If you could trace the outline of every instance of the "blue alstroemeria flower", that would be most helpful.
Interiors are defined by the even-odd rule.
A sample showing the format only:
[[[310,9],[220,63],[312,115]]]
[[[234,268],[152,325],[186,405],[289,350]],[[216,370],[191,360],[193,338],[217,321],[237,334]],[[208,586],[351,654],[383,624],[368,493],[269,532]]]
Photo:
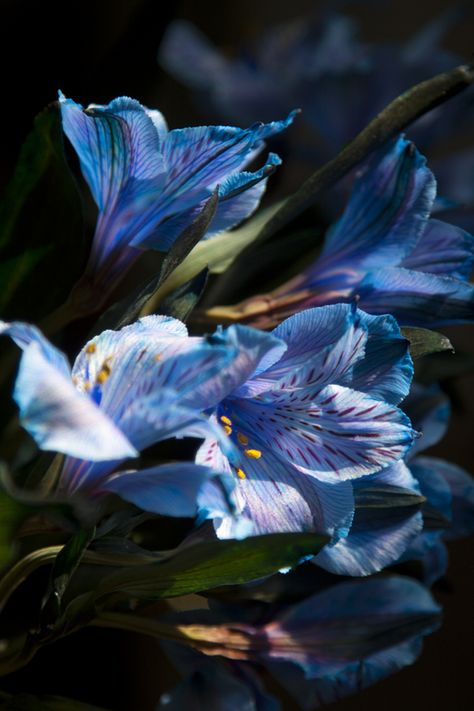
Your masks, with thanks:
[[[67,455],[61,471],[58,490],[67,494],[78,492],[93,498],[110,491],[148,511],[173,516],[193,516],[199,511],[206,511],[209,517],[230,510],[226,494],[233,488],[232,480],[223,476],[213,481],[216,474],[211,468],[189,462],[175,462],[137,471],[124,468],[124,463],[154,443],[172,437],[190,436],[204,438],[213,431],[213,426],[200,412],[216,405],[220,399],[222,377],[238,355],[238,350],[223,338],[217,343],[201,338],[187,337],[186,326],[170,317],[150,316],[118,331],[105,331],[88,342],[79,354],[71,370],[66,358],[35,327],[21,323],[0,323],[0,332],[10,336],[23,351],[14,391],[22,424],[42,450],[61,452]]]
[[[470,535],[474,532],[474,481],[471,475],[455,464],[439,458],[422,454],[423,451],[440,441],[446,432],[449,420],[450,406],[448,398],[435,386],[428,388],[416,384],[405,403],[404,408],[410,415],[415,426],[421,431],[422,436],[407,455],[407,465],[418,483],[421,493],[427,498],[424,514],[426,521],[423,529],[418,536],[414,538],[402,556],[402,560],[419,560],[422,564],[425,584],[430,585],[446,572],[448,556],[444,541],[455,539]]]
[[[91,288],[95,286],[101,299],[104,288],[108,292],[144,249],[153,249],[166,252],[181,233],[196,217],[216,190],[218,194],[217,210],[207,232],[208,236],[233,227],[251,214],[258,206],[266,185],[266,179],[281,162],[276,154],[270,154],[264,166],[255,172],[246,171],[246,167],[263,148],[265,139],[285,129],[293,121],[294,111],[286,120],[265,124],[255,124],[247,129],[225,126],[200,126],[169,131],[160,111],[146,109],[135,100],[125,97],[115,99],[106,106],[92,105],[85,110],[78,104],[60,94],[60,104],[64,131],[78,155],[83,175],[88,184],[99,211],[92,247],[84,278]]]
[[[276,613],[269,617],[268,608],[263,613],[233,606],[227,609],[214,605],[210,611],[175,614],[172,619],[180,633],[180,643],[189,645],[196,652],[167,643],[163,646],[185,678],[179,686],[162,697],[160,709],[184,709],[178,704],[186,699],[191,708],[211,708],[210,701],[219,695],[221,699],[248,698],[248,708],[257,711],[281,708],[275,698],[268,695],[259,683],[257,672],[262,666],[297,699],[302,708],[310,710],[360,690],[412,663],[421,651],[422,639],[439,625],[440,609],[424,586],[407,578],[391,577],[337,584],[294,604],[279,606]],[[204,655],[213,657],[214,674],[210,673],[212,668]],[[233,706],[217,705],[224,710]]]
[[[253,521],[255,533],[315,530],[328,532],[337,537],[346,535],[351,523],[354,507],[352,481],[379,472],[402,459],[413,442],[414,433],[408,419],[396,405],[408,394],[413,365],[395,319],[389,316],[373,317],[349,305],[340,304],[305,311],[286,320],[270,334],[259,333],[262,344],[273,341],[284,345],[283,349],[256,353],[235,378],[233,387],[215,410],[214,417],[234,445],[234,449],[225,453],[216,438],[207,439],[198,452],[197,463],[233,474],[237,481],[236,497],[245,516]],[[233,521],[226,518],[215,522],[218,537],[232,537]],[[256,338],[257,332],[238,325],[234,333]]]
[[[356,180],[348,204],[341,218],[328,232],[320,257],[301,274],[275,291],[269,306],[270,320],[280,318],[300,308],[357,299],[360,307],[372,314],[392,313],[402,325],[437,326],[449,323],[474,320],[474,288],[469,282],[474,260],[474,237],[458,227],[430,217],[436,192],[435,180],[423,157],[405,137],[400,137],[372,156]]]
[[[170,24],[160,46],[159,59],[162,66],[181,82],[196,91],[200,105],[212,106],[217,114],[226,120],[250,122],[283,113],[294,105],[303,108],[303,119],[313,130],[316,140],[308,146],[308,134],[301,135],[298,157],[317,164],[330,158],[358,133],[387,104],[414,84],[461,63],[460,58],[441,48],[440,43],[450,26],[461,17],[459,12],[448,13],[435,19],[403,44],[366,43],[360,40],[355,18],[334,13],[328,2],[325,8],[318,7],[318,12],[265,30],[252,47],[246,46],[231,57],[214,46],[200,30],[187,21],[177,20]],[[469,100],[463,97],[421,118],[414,126],[414,137],[425,146],[449,132],[458,134],[460,126],[467,125],[472,114],[465,110]],[[439,122],[439,111],[443,111],[443,120]]]

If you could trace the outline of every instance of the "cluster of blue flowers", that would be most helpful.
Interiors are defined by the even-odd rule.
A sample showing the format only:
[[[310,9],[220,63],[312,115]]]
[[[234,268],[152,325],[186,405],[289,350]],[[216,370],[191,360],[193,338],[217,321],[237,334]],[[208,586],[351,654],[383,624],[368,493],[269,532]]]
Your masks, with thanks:
[[[376,151],[359,171],[342,217],[328,230],[321,254],[298,275],[271,292],[261,313],[210,333],[191,336],[180,318],[156,313],[86,339],[73,364],[37,327],[20,321],[0,322],[0,330],[23,351],[13,392],[21,424],[40,450],[62,454],[54,460],[55,479],[47,494],[48,505],[66,502],[86,510],[89,527],[127,539],[130,531],[116,510],[153,521],[160,517],[193,518],[194,528],[180,545],[187,547],[280,534],[310,534],[323,539],[318,551],[298,559],[314,583],[292,600],[293,564],[248,585],[241,585],[203,611],[170,614],[156,624],[166,652],[183,672],[184,682],[161,697],[160,709],[241,708],[271,711],[280,705],[265,689],[258,672],[263,666],[308,711],[365,687],[417,659],[422,637],[438,626],[439,609],[427,588],[446,572],[446,540],[473,532],[474,486],[469,475],[454,464],[421,453],[441,439],[449,419],[449,401],[438,385],[416,384],[410,344],[401,327],[430,327],[474,320],[474,287],[469,283],[474,257],[474,237],[459,227],[431,216],[436,207],[436,179],[413,143],[400,135]],[[73,148],[98,212],[87,265],[71,294],[76,319],[104,310],[120,283],[147,249],[168,253],[213,200],[216,204],[201,239],[223,233],[232,242],[232,229],[258,210],[269,176],[282,161],[271,152],[257,169],[248,168],[265,150],[265,141],[290,127],[296,115],[243,129],[230,126],[208,126],[169,130],[162,114],[125,97],[86,109],[59,94],[63,132]],[[348,24],[339,18],[328,26],[316,54],[308,37],[282,49],[276,39],[264,46],[276,72],[284,63],[284,81],[270,82],[262,75],[252,75],[252,92],[244,65],[228,65],[181,25],[165,46],[167,61],[201,88],[232,91],[232,104],[247,112],[253,96],[269,111],[268,92],[282,92],[270,102],[284,108],[297,89],[285,85],[297,75],[301,84],[329,88],[349,71],[371,86],[377,80],[367,71],[368,52],[354,41]],[[360,580],[403,561],[419,561],[423,584],[395,574]],[[416,59],[415,44],[404,50],[408,68]],[[187,34],[187,55],[172,49]],[[345,47],[335,64],[330,48]]]

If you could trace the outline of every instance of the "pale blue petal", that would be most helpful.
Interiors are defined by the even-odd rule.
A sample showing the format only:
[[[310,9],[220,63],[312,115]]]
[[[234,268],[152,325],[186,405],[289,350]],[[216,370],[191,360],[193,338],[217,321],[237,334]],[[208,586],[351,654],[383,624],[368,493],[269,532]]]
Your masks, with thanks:
[[[139,456],[138,452],[123,433],[105,413],[101,411],[89,397],[76,389],[71,380],[46,359],[39,345],[33,342],[24,351],[15,385],[14,396],[20,410],[20,420],[42,450],[62,452],[71,456],[94,461],[116,460]]]
[[[201,464],[234,474],[236,481],[235,495],[239,511],[254,524],[253,535],[282,532],[292,532],[311,531],[324,532],[334,536],[345,535],[352,517],[353,507],[352,489],[349,483],[335,484],[325,484],[309,477],[284,463],[268,449],[260,459],[253,459],[242,456],[231,464],[222,454],[215,441],[207,439],[198,451],[196,461]],[[227,518],[215,523],[218,538],[234,538],[234,521]],[[236,470],[240,468],[240,477],[236,476]]]
[[[304,472],[327,482],[338,482],[374,473],[402,458],[411,445],[414,435],[408,418],[397,408],[372,398],[363,393],[336,385],[329,385],[312,393],[304,390],[274,395],[265,393],[262,400],[229,402],[225,409],[225,413],[235,425],[236,429],[248,437],[250,447],[264,452],[270,449],[280,458]]]
[[[122,471],[113,475],[104,481],[101,488],[115,493],[144,510],[166,516],[183,517],[194,517],[201,511],[211,512],[216,515],[227,515],[233,513],[229,497],[234,484],[231,478],[226,482],[220,480],[225,475],[218,475],[213,469],[188,462],[176,462],[138,471]],[[222,496],[217,496],[220,488]],[[206,483],[212,486],[205,487]]]
[[[7,335],[15,342],[18,347],[24,350],[32,343],[36,343],[40,350],[44,358],[62,374],[66,377],[70,377],[71,371],[68,361],[64,354],[51,344],[38,328],[30,324],[19,322],[9,322],[0,321],[0,334]]]
[[[390,507],[390,492],[398,494],[401,489],[417,493],[417,482],[403,462],[398,462],[382,472],[355,482],[355,516],[348,536],[340,540],[333,545],[329,544],[316,556],[315,563],[336,574],[359,576],[370,575],[396,562],[415,538],[422,531],[423,521],[421,512],[415,507],[398,508],[396,503]],[[357,508],[371,488],[381,492],[385,491],[387,496],[387,506],[377,509],[369,508]]]

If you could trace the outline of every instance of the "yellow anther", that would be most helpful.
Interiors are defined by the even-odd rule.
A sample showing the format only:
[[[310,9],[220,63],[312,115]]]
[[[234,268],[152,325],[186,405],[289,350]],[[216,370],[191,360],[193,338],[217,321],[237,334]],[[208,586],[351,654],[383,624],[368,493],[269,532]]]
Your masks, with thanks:
[[[159,353],[155,355],[155,361],[158,362],[162,360],[162,355]]]
[[[95,343],[89,343],[86,348],[85,351],[87,354],[91,354],[95,353],[97,349]]]
[[[110,376],[111,370],[110,366],[105,362],[104,363],[97,376],[96,381],[99,384],[103,384],[108,378]]]
[[[244,446],[246,446],[248,444],[249,440],[247,436],[239,432],[238,434],[237,432],[237,438],[240,444],[241,444]]]
[[[246,475],[244,471],[240,468],[237,468],[236,472],[238,477],[243,480],[246,479]]]
[[[231,435],[232,433],[232,428],[228,425],[224,425],[224,430],[227,435]]]
[[[92,386],[93,385],[89,382],[91,381],[85,381],[84,384],[84,389],[87,393],[88,392],[91,390]]]
[[[225,416],[221,416],[220,418],[221,422],[227,425],[232,425],[232,421],[227,417]]]
[[[258,459],[262,456],[262,452],[260,450],[252,449],[248,449],[244,450],[244,453],[247,457],[252,458]]]

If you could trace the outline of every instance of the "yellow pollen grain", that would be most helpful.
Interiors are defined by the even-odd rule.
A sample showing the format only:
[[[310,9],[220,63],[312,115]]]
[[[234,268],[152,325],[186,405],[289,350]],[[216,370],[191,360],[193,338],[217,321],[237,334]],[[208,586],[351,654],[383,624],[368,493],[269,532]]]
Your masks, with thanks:
[[[244,471],[240,468],[239,467],[236,471],[238,477],[243,480],[246,479],[246,475]]]
[[[249,440],[247,436],[239,432],[238,434],[237,432],[237,438],[240,444],[241,444],[244,446],[246,446],[248,444]]]
[[[85,351],[87,354],[91,354],[95,353],[97,349],[95,344],[93,343],[89,343],[86,348]]]
[[[250,458],[258,459],[262,456],[262,452],[260,450],[252,449],[247,449],[243,451],[245,455]]]
[[[221,422],[227,425],[232,425],[232,421],[227,417],[225,416],[221,416],[220,418]]]
[[[162,360],[162,356],[159,352],[159,354],[155,355],[155,361],[158,362]]]
[[[229,436],[232,434],[232,428],[228,425],[224,425],[224,427],[223,427],[226,434]]]
[[[103,384],[108,378],[110,376],[111,370],[110,366],[106,363],[104,363],[102,367],[97,376],[96,382],[99,384]]]

